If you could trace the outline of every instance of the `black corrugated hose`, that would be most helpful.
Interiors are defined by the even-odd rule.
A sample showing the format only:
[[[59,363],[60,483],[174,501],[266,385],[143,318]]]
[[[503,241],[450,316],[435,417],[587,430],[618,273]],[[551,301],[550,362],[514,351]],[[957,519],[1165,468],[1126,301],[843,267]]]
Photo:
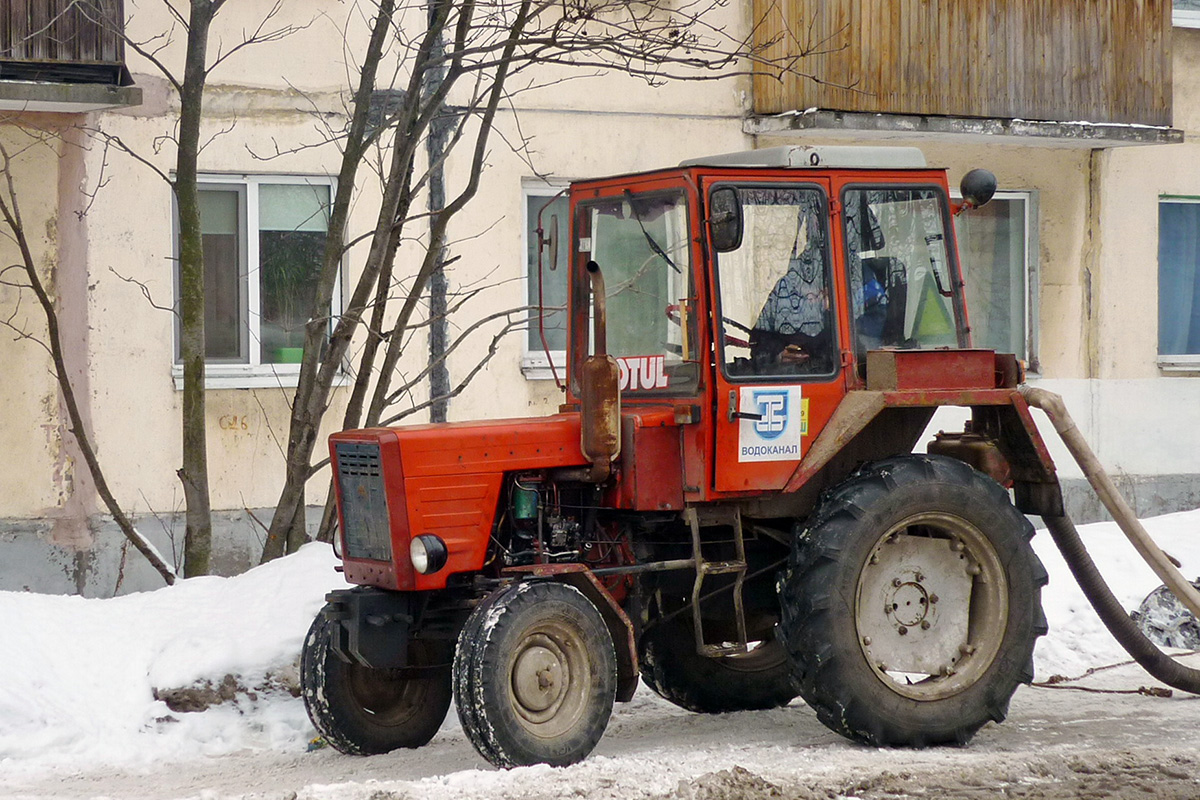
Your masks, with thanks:
[[[1043,517],[1050,533],[1076,580],[1103,623],[1130,656],[1152,676],[1163,683],[1185,692],[1200,694],[1200,670],[1185,666],[1164,653],[1143,634],[1107,586],[1087,551],[1072,521],[1066,515],[1059,517]]]

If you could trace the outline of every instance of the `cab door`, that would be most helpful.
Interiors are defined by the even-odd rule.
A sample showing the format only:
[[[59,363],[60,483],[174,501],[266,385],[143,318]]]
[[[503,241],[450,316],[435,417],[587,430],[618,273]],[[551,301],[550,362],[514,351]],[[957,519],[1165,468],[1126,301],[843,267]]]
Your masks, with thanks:
[[[719,254],[710,247],[713,259],[710,281],[714,312],[714,489],[718,492],[743,492],[782,489],[846,392],[848,327],[838,309],[845,308],[845,276],[834,265],[836,227],[831,214],[830,182],[822,178],[789,176],[773,180],[715,181],[706,186],[706,204],[714,190],[729,186],[736,190],[742,221],[740,246]]]

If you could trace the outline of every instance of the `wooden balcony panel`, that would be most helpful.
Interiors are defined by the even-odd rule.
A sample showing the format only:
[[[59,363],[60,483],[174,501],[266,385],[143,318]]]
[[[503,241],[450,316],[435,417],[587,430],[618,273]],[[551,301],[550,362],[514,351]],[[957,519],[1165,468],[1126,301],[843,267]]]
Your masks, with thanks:
[[[1171,0],[845,0],[753,0],[757,18],[765,19],[757,38],[774,58],[795,53],[806,46],[815,51],[798,68],[819,80],[760,72],[754,82],[756,114],[773,114],[815,107],[855,112],[1159,125],[1171,125]]]
[[[4,0],[0,5],[0,79],[113,83],[124,82],[123,0]]]

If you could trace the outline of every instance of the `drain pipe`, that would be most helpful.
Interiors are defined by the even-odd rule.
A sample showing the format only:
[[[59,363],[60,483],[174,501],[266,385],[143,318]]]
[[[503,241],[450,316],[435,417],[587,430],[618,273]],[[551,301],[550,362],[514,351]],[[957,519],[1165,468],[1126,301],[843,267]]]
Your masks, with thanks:
[[[1134,659],[1155,678],[1172,687],[1200,695],[1200,670],[1187,667],[1167,656],[1142,633],[1107,586],[1087,551],[1072,521],[1065,514],[1061,517],[1043,516],[1051,535],[1084,593],[1110,632]],[[1029,405],[1044,411],[1104,505],[1138,552],[1165,584],[1196,617],[1200,620],[1200,594],[1183,576],[1151,538],[1116,488],[1074,422],[1059,395],[1023,384],[1018,389]]]

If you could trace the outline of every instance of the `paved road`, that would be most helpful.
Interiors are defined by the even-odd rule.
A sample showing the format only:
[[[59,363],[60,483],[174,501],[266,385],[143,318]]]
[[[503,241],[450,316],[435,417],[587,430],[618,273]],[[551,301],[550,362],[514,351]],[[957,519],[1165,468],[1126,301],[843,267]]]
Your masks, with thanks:
[[[307,753],[248,753],[171,765],[150,772],[108,771],[38,777],[23,784],[0,787],[0,797],[109,798],[160,800],[188,797],[323,800],[439,800],[443,798],[510,798],[524,800],[567,797],[714,800],[847,798],[899,800],[903,798],[1200,798],[1200,697],[1177,693],[1169,698],[1084,692],[1075,689],[1023,687],[1015,697],[1006,723],[986,726],[967,747],[920,750],[881,750],[855,745],[827,731],[803,703],[774,711],[712,716],[690,715],[659,700],[642,687],[633,703],[618,707],[605,738],[588,761],[567,769],[532,768],[501,772],[492,769],[473,752],[453,718],[427,748],[368,758],[346,757],[328,750]],[[1154,683],[1134,666],[1100,672],[1075,685],[1106,689],[1133,689]],[[1192,656],[1188,663],[1200,668],[1200,656]]]

